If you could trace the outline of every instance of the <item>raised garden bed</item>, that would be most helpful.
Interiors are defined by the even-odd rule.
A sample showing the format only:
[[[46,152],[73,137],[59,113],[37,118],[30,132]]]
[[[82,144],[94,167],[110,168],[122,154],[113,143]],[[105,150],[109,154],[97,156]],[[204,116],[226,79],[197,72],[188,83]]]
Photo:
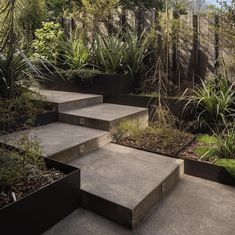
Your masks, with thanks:
[[[58,121],[58,112],[57,112],[54,104],[46,102],[44,102],[45,106],[41,109],[35,112],[37,113],[31,117],[31,116],[26,115],[28,114],[23,112],[25,111],[22,111],[22,113],[19,117],[15,118],[12,119],[14,120],[7,120],[0,121],[0,133],[13,132],[20,129],[20,130],[25,129],[29,126],[31,127],[34,126],[39,126],[48,124],[54,122]]]
[[[29,118],[30,117],[21,117],[14,120],[16,121],[13,122],[11,121],[10,123],[4,122],[0,122],[0,132],[13,132],[19,130],[19,129],[22,130],[27,128],[27,124],[26,124]],[[39,126],[48,124],[54,122],[58,121],[58,113],[55,111],[50,111],[43,113],[39,114],[34,117],[32,123],[30,120],[30,127],[35,126]]]
[[[153,152],[163,154],[172,155],[176,155],[186,146],[193,140],[193,136],[189,133],[181,132],[178,129],[162,128],[161,129],[152,127],[147,127],[144,131],[140,131],[140,133],[119,138],[115,141],[119,144],[120,144]]]
[[[109,97],[104,99],[105,102],[115,103],[117,104],[134,106],[148,108],[149,112],[151,115],[155,112],[156,108],[156,103],[158,103],[158,99],[156,97],[143,95],[122,94],[121,95],[113,97]],[[186,100],[182,100],[178,97],[165,97],[164,100],[168,106],[173,115],[177,117],[179,120],[190,121],[194,120],[195,116],[191,111],[183,112],[185,106],[188,101]],[[190,107],[187,109],[190,110]]]
[[[80,181],[80,171],[76,168],[64,164],[50,159],[45,159],[47,168],[50,169],[54,168],[61,171],[64,175],[63,177],[52,183],[43,187],[19,200],[8,205],[0,209],[0,222],[1,234],[8,235],[20,234],[31,235],[41,234],[73,211],[79,207]]]
[[[63,80],[61,79],[55,83],[56,82],[51,81],[43,82],[42,84],[46,89],[66,91],[86,93],[89,93],[100,94],[107,98],[108,97],[119,96],[119,95],[132,92],[133,88],[133,83],[131,78],[125,75],[119,74],[98,74],[93,77],[87,78],[81,78],[78,76],[73,76],[72,79],[68,80]]]
[[[91,93],[100,94],[106,97],[109,97],[127,93],[132,91],[133,87],[131,78],[128,77],[124,75],[114,74],[100,74],[102,75],[98,75],[93,78],[86,81],[79,79],[77,81],[78,91],[86,93]]]

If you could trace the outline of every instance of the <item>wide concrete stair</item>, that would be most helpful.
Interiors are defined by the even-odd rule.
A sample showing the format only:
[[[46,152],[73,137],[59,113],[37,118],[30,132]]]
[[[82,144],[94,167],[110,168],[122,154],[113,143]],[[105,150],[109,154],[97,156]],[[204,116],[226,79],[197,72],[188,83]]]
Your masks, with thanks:
[[[183,160],[168,158],[167,157],[114,144],[107,144],[98,150],[71,162],[70,164],[81,169],[81,206],[112,220],[132,230],[144,217],[150,209],[164,197],[183,175],[184,169]]]
[[[6,144],[13,147],[18,148],[20,143],[23,136],[36,141],[40,144],[42,148],[42,152],[43,156],[57,160],[66,163],[74,159],[84,155],[97,149],[110,142],[110,136],[109,132],[104,131],[95,129],[87,128],[83,127],[60,122],[57,122],[27,130],[15,132],[7,135],[0,136],[0,141],[2,144]]]
[[[40,93],[42,97],[39,96],[40,99],[45,98],[45,101],[47,101],[55,104],[59,112],[68,110],[81,108],[89,106],[103,103],[103,96],[99,95],[89,94],[84,94],[72,92],[55,91],[51,90],[41,90]]]
[[[135,107],[110,104],[103,103],[103,97],[98,95],[82,94],[68,92],[44,91],[41,93],[46,97],[48,102],[56,104],[59,115],[59,121],[57,122],[34,128],[30,130],[20,131],[6,135],[0,137],[0,143],[6,144],[18,148],[21,137],[26,135],[38,141],[42,147],[42,153],[44,157],[51,158],[77,167],[81,169],[81,205],[86,208],[118,223],[132,230],[144,217],[152,207],[161,200],[179,180],[183,175],[184,168],[182,160],[170,158],[160,155],[134,149],[110,143],[111,139],[110,133],[124,120],[137,121],[144,127],[147,125],[148,117],[147,109]]]
[[[146,109],[136,107],[119,105],[106,103],[104,104],[99,104],[94,106],[78,109],[69,110],[65,111],[59,112],[59,120],[65,122],[72,124],[85,126],[88,127],[105,130],[109,131],[110,130],[112,131],[122,122],[130,120],[134,120],[143,125],[142,127],[146,126],[148,122],[148,114]]]

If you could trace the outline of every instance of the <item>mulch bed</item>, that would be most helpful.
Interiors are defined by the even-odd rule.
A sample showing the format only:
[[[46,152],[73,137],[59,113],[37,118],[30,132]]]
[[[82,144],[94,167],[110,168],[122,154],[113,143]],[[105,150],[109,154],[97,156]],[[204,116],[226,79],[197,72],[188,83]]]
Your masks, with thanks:
[[[171,155],[175,155],[187,144],[193,139],[193,135],[192,135],[188,133],[182,132],[176,129],[171,129],[167,128],[163,129],[153,128],[147,128],[147,129],[137,134],[124,137],[120,138],[115,141],[116,143],[131,147],[138,148],[149,151],[164,154]]]
[[[39,170],[36,166],[32,165],[31,167],[30,165],[30,174],[28,174],[27,179],[27,184],[26,181],[18,182],[14,184],[9,188],[10,187],[4,187],[0,192],[0,208],[1,208],[13,202],[12,192],[13,194],[14,192],[16,199],[17,200],[18,200],[40,189],[41,188],[51,184],[52,183],[64,177],[63,173],[55,169],[49,169]]]

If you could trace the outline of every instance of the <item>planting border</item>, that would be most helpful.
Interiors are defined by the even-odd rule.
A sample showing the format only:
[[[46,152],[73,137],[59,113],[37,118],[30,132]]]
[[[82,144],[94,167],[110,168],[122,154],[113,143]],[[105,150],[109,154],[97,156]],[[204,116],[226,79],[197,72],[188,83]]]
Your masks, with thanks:
[[[58,121],[58,112],[54,111],[50,111],[48,112],[42,113],[37,115],[34,121],[33,126],[39,126],[48,124],[54,122]],[[7,132],[12,132],[17,131],[18,128],[22,129],[26,129],[23,127],[27,120],[27,117],[23,117],[25,118],[19,118],[14,121],[16,122],[12,124],[8,124],[6,123],[0,122],[0,131]]]
[[[48,168],[55,168],[67,174],[66,176],[61,179],[30,194],[23,198],[0,209],[0,233],[6,235],[16,235],[20,234],[29,235],[34,235],[41,234],[57,223],[79,207],[80,195],[80,170],[74,167],[49,159],[45,158]]]
[[[156,97],[145,96],[139,95],[126,94],[122,94],[118,96],[106,97],[104,97],[104,102],[113,103],[123,105],[137,106],[138,107],[148,108],[150,116],[150,120],[151,119],[151,115],[154,113],[155,105],[158,102]],[[195,114],[190,111],[192,110],[189,104],[187,111],[183,112],[183,110],[188,100],[180,100],[180,98],[174,97],[165,97],[163,98],[166,103],[167,103],[169,108],[173,115],[175,115],[179,120],[192,121],[194,118]]]

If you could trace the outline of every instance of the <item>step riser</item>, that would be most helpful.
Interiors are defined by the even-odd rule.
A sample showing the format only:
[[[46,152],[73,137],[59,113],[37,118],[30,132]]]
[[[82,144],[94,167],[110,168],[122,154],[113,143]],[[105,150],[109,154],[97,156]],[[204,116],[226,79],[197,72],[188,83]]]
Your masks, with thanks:
[[[74,100],[62,103],[57,104],[57,107],[59,112],[75,109],[82,108],[99,104],[103,103],[103,97],[101,96],[97,96],[99,97],[93,97],[84,99]]]
[[[126,121],[132,120],[137,121],[141,124],[141,128],[145,128],[148,124],[148,115],[147,111],[143,111],[143,112],[136,113],[123,118],[120,118],[113,121],[109,121],[91,118],[84,117],[80,116],[63,113],[59,113],[59,119],[60,121],[75,125],[79,125],[92,128],[109,131],[111,130],[112,132],[116,130],[115,129],[121,122]]]
[[[184,163],[182,162],[161,184],[157,187],[142,201],[137,205],[137,207],[132,210],[97,196],[83,190],[82,189],[81,196],[81,205],[85,208],[92,211],[113,221],[117,223],[130,229],[134,229],[138,224],[144,217],[152,207],[156,205],[161,199],[167,195],[167,194],[174,186],[180,179],[184,173]],[[166,189],[163,193],[162,187],[166,186]]]
[[[98,120],[96,119],[79,116],[77,116],[69,114],[63,113],[59,113],[59,119],[60,121],[75,125],[79,125],[81,126],[93,128],[102,130],[106,130],[109,131],[110,129],[110,122],[103,120]]]
[[[148,113],[147,111],[143,111],[143,112],[131,115],[128,116],[120,119],[118,119],[112,122],[111,125],[110,129],[112,133],[115,133],[116,129],[121,123],[125,122],[132,121],[137,125],[139,129],[145,129],[148,125]]]
[[[109,143],[111,139],[109,133],[108,133],[104,135],[87,141],[83,143],[73,147],[57,153],[46,157],[65,163],[67,163],[71,162],[71,161],[83,156],[96,150],[108,143]]]
[[[80,202],[82,207],[102,216],[115,222],[129,229],[132,229],[131,225],[132,217],[132,212],[131,210],[120,205],[114,203],[82,190],[81,191],[80,198]]]
[[[133,211],[132,224],[132,228],[135,228],[138,224],[145,216],[151,208],[157,204],[160,200],[166,196],[168,192],[172,189],[183,176],[184,172],[184,162],[182,162],[164,181],[147,196]],[[162,190],[164,186],[165,190]]]

